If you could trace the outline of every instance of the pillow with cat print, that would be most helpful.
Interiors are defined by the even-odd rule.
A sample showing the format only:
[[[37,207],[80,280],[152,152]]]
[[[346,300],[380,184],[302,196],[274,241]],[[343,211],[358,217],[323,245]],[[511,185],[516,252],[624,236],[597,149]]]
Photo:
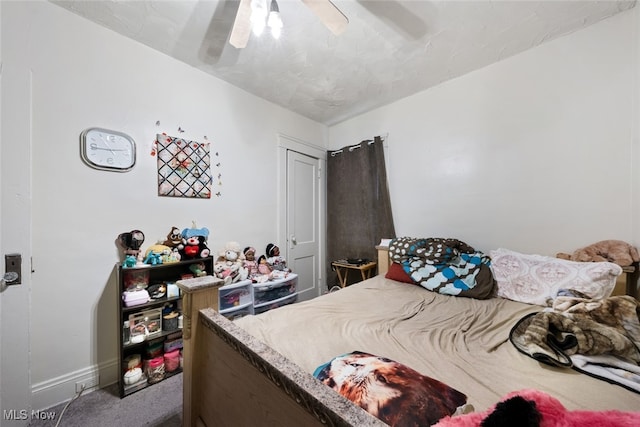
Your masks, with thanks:
[[[391,426],[426,426],[434,424],[443,417],[467,411],[467,396],[459,391],[435,379],[425,376],[405,365],[384,357],[357,351],[337,357],[317,368],[313,374],[316,378],[368,412]]]

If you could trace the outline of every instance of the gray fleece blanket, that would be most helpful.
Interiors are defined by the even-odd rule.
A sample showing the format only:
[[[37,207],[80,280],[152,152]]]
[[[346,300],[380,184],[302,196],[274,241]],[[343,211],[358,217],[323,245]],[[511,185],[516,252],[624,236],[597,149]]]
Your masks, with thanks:
[[[552,310],[530,314],[521,319],[511,330],[510,341],[521,352],[543,363],[555,366],[572,368],[602,379],[619,384],[640,393],[640,306],[637,300],[629,296],[614,296],[598,301],[569,296],[560,296],[554,302]]]

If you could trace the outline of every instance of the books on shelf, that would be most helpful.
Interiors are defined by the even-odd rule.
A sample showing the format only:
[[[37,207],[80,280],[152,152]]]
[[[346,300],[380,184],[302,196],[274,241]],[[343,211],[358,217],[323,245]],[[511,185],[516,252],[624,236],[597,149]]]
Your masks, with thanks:
[[[382,238],[378,246],[385,247],[389,247],[390,243],[392,239],[388,239]]]

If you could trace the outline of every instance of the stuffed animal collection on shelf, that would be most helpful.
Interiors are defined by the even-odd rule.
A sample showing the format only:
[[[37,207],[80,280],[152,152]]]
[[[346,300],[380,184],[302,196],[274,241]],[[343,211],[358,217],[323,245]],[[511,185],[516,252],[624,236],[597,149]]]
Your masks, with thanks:
[[[286,261],[280,254],[279,248],[274,243],[269,243],[266,248],[266,254],[260,256],[256,261],[256,249],[250,245],[241,250],[238,242],[227,242],[224,248],[219,252],[218,257],[214,265],[214,274],[225,281],[225,285],[248,279],[255,283],[262,283],[268,281],[286,277],[290,270],[287,266]]]
[[[172,263],[209,257],[211,252],[208,246],[209,231],[206,227],[198,228],[194,222],[191,227],[182,230],[175,226],[171,227],[166,237],[151,245],[143,252],[141,248],[145,238],[143,232],[139,230],[121,233],[117,239],[117,244],[121,247],[124,257],[122,268],[135,268]],[[265,254],[257,258],[256,249],[252,246],[248,246],[243,249],[237,242],[231,241],[226,243],[224,247],[220,249],[215,260],[212,274],[229,284],[248,279],[258,283],[284,278],[291,272],[277,245],[270,243],[266,246]],[[204,262],[192,264],[189,268],[195,277],[200,277],[209,274],[206,270],[206,266]]]
[[[165,239],[149,246],[144,253],[141,249],[144,239],[144,234],[139,230],[122,233],[118,236],[117,241],[123,252],[124,257],[122,268],[137,268],[154,265],[173,263],[185,260],[205,258],[211,254],[207,244],[209,230],[205,227],[199,228],[193,223],[191,228],[185,228],[181,231],[176,225],[171,228]],[[202,276],[207,274],[204,263],[194,264],[191,269],[195,276]]]

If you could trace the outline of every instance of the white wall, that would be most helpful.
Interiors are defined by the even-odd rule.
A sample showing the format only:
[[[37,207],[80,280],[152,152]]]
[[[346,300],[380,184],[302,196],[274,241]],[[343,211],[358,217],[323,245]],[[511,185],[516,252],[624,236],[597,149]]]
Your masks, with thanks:
[[[3,63],[20,65],[18,76],[31,76],[3,82],[3,88],[14,84],[31,93],[31,109],[25,99],[11,100],[31,118],[32,198],[31,224],[34,272],[31,277],[30,374],[34,409],[43,408],[74,396],[74,381],[100,370],[102,384],[116,380],[116,350],[116,289],[114,267],[120,255],[114,242],[118,234],[138,227],[146,234],[145,246],[165,237],[172,226],[189,227],[193,219],[210,230],[209,246],[216,252],[229,240],[262,248],[277,238],[277,133],[283,133],[325,149],[327,136],[326,127],[262,100],[177,61],[80,18],[48,2],[2,2]],[[157,196],[156,158],[149,155],[152,143],[158,131],[204,142],[205,134],[219,156],[222,187],[213,187],[223,195],[209,200],[162,198]],[[82,164],[79,154],[79,133],[93,125],[129,133],[137,142],[138,163],[132,172],[120,174],[93,170]],[[178,134],[178,126],[186,131]]]
[[[632,90],[634,77],[639,71],[635,28],[640,22],[635,9],[413,96],[331,127],[329,137],[332,149],[375,135],[388,133],[388,176],[397,235],[455,237],[485,251],[500,247],[531,253],[554,254],[559,251],[570,251],[601,239],[619,239],[640,242],[632,232],[632,176],[632,146],[634,123],[638,118],[637,105],[633,107],[638,91]]]
[[[633,76],[633,82],[635,95],[633,110],[635,112],[634,127],[634,140],[632,145],[633,155],[632,196],[632,216],[634,240],[638,245],[640,242],[640,7],[637,3],[633,11],[634,16],[633,19],[634,24],[631,39],[634,46],[634,54],[633,61],[636,67]]]

